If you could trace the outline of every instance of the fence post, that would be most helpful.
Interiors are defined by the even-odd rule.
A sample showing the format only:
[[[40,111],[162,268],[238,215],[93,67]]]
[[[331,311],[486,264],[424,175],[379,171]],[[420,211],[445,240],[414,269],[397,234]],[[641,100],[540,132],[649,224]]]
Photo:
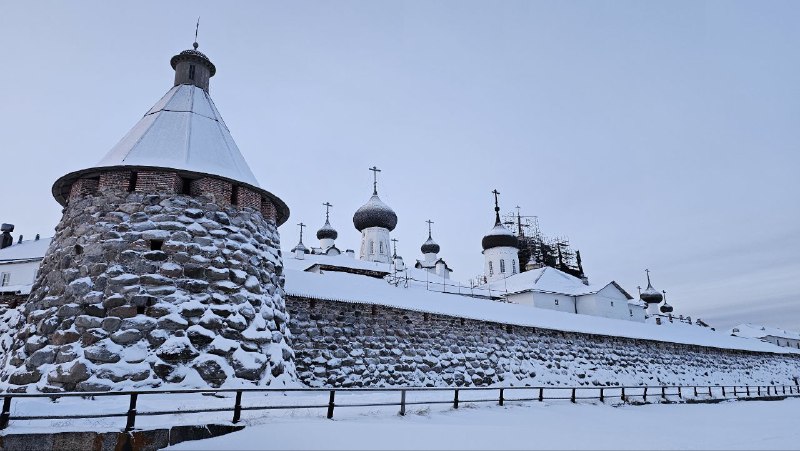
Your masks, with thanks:
[[[0,413],[0,430],[7,428],[10,418],[10,411],[12,396],[5,396],[3,402],[2,413]]]
[[[401,390],[401,396],[400,415],[404,416],[406,412],[406,390]]]
[[[681,386],[678,386],[678,395],[679,399],[682,399],[682,391]]]
[[[645,386],[644,388],[643,397],[643,402],[645,402],[646,404],[647,394],[648,387]]]
[[[135,427],[136,411],[136,406],[138,395],[137,393],[132,393],[130,399],[129,409],[127,413],[127,421],[125,429],[126,432],[131,432]]]
[[[241,390],[237,390],[236,394],[234,410],[233,418],[232,423],[236,424],[240,421],[241,413],[241,406],[242,392]]]
[[[725,386],[722,386],[722,394],[723,398],[726,397],[726,393]]]
[[[604,401],[604,388],[601,388],[600,391],[600,402],[603,403]]]
[[[571,393],[571,397],[570,399],[572,403],[576,403],[576,388],[573,387]]]
[[[504,389],[502,388],[500,389],[499,400],[499,405],[502,406],[504,405]]]
[[[750,394],[750,389],[749,385],[744,386],[746,387],[746,394],[749,398]]]
[[[666,391],[665,386],[662,386],[661,389],[661,394],[662,400],[666,401]]]
[[[694,398],[697,398],[698,396],[697,387],[695,386],[693,387],[694,391]]]
[[[539,402],[542,402],[544,398],[543,397],[543,389],[541,386],[539,389],[539,393],[538,398]]]
[[[625,387],[622,387],[621,392],[621,400],[623,403],[626,402],[625,389]]]
[[[784,384],[782,387],[782,391],[785,396],[786,393],[786,387]]]
[[[454,392],[454,396],[453,407],[454,409],[458,409],[459,405],[459,389],[455,389]]]
[[[757,386],[757,396],[760,397],[761,395],[761,386],[759,386],[761,385]]]
[[[328,407],[327,412],[327,417],[328,419],[332,419],[334,411],[335,401],[335,390],[330,390]]]
[[[710,385],[708,388],[708,394],[710,398],[713,398],[712,392],[712,388]]]
[[[738,398],[737,386],[735,385],[733,386],[734,392],[734,397],[737,398]]]

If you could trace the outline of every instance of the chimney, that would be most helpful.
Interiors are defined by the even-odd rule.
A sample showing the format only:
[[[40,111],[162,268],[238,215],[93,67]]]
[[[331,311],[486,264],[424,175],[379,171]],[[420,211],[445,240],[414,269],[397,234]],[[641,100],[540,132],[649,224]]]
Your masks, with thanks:
[[[23,235],[19,235],[18,242],[18,244],[21,244],[23,240]]]
[[[0,249],[2,249],[11,246],[13,243],[13,238],[10,233],[14,231],[14,224],[9,224],[3,223],[0,227],[0,232],[2,232],[2,235],[0,235]]]

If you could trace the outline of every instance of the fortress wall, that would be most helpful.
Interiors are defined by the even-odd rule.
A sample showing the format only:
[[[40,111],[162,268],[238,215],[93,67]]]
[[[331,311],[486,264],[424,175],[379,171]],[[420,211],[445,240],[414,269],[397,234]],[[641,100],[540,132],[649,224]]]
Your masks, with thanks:
[[[373,305],[310,299],[287,296],[286,302],[298,377],[304,384],[314,387],[405,386],[484,386],[492,384],[517,385],[577,385],[581,386],[661,384],[714,385],[795,384],[800,372],[800,357],[795,355],[762,353],[559,331],[494,323]]]

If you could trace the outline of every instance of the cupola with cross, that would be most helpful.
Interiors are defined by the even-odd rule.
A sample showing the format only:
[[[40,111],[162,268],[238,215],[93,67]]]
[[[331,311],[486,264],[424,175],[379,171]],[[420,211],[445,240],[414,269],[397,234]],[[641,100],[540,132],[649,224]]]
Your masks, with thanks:
[[[362,236],[359,256],[361,260],[387,263],[391,262],[390,239],[390,232],[397,226],[397,214],[377,196],[377,174],[382,171],[374,166],[368,170],[373,171],[373,193],[369,200],[354,213],[353,222],[356,229],[361,232]]]
[[[328,202],[321,204],[326,207],[326,217],[324,225],[317,231],[316,236],[320,243],[320,247],[317,251],[323,254],[334,255],[338,255],[341,253],[335,245],[335,241],[338,236],[338,232],[331,226],[329,216],[330,218],[330,208],[334,206]]]
[[[496,189],[492,191],[495,202],[495,222],[494,227],[482,238],[482,245],[485,263],[484,273],[486,280],[490,282],[504,278],[519,272],[518,262],[519,260],[519,246],[517,237],[502,224],[499,213],[500,210],[498,197],[500,193]]]

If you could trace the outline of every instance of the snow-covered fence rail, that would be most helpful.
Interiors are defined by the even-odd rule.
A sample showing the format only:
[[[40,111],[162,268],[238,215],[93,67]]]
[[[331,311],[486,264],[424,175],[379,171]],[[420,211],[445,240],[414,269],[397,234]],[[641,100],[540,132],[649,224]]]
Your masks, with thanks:
[[[574,403],[586,400],[615,403],[645,404],[650,403],[705,402],[746,399],[781,399],[800,396],[800,385],[767,385],[749,386],[693,385],[675,386],[561,386],[463,387],[322,388],[281,388],[191,389],[103,392],[37,393],[0,393],[3,403],[0,415],[0,430],[6,429],[12,421],[57,420],[80,420],[117,417],[126,419],[124,431],[136,430],[136,417],[228,412],[234,424],[240,422],[243,411],[263,411],[285,409],[325,409],[327,419],[333,418],[335,408],[374,407],[399,407],[399,415],[405,415],[408,407],[416,405],[451,405],[454,410],[465,404],[484,403],[496,403],[501,406],[511,402],[568,401]],[[222,398],[211,404],[204,400],[199,407],[174,409],[154,410],[139,411],[137,407],[140,397],[162,397],[166,395],[210,395]],[[16,412],[22,411],[26,401],[48,399],[55,401],[61,398],[83,398],[80,406],[71,405],[74,411],[59,414],[57,403],[48,404],[46,413],[41,413],[43,409],[34,409],[31,414],[12,414],[12,402]],[[119,403],[119,410],[105,403],[101,409],[94,410],[91,404],[95,397],[112,397],[128,399],[128,409],[124,410],[124,401]],[[267,404],[247,405],[242,402],[246,394],[251,401],[266,400]],[[254,399],[257,394],[283,394],[279,398],[264,396]],[[89,409],[100,413],[86,413]],[[232,405],[227,397],[233,397]]]

